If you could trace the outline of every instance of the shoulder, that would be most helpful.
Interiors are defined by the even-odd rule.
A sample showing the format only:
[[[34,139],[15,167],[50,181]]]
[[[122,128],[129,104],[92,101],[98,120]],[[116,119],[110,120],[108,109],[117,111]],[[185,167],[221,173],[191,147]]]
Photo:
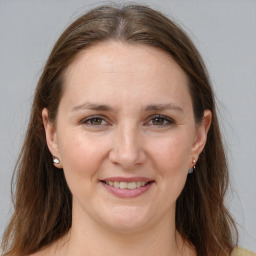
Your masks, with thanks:
[[[69,239],[69,235],[65,234],[67,235],[65,235],[57,240],[58,241],[53,242],[53,243],[42,248],[36,252],[26,256],[60,256],[64,254],[63,252],[65,252],[67,243]]]
[[[256,256],[256,253],[253,252],[245,249],[244,248],[236,247],[233,251],[231,255],[232,256]]]

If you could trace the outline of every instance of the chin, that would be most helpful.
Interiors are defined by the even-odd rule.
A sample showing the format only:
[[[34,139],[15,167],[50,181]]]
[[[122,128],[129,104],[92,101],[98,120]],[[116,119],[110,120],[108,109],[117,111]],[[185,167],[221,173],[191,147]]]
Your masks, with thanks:
[[[148,213],[144,210],[139,207],[131,206],[115,206],[111,211],[111,212],[106,220],[105,218],[105,224],[107,227],[108,225],[111,230],[122,233],[129,233],[138,231],[144,229],[147,225],[148,224],[149,225],[151,219]]]

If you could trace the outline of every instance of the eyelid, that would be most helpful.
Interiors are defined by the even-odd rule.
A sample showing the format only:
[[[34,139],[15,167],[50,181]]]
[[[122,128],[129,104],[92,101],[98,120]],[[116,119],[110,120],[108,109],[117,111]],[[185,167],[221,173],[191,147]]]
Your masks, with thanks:
[[[102,115],[93,115],[82,119],[79,123],[87,126],[98,127],[104,126],[107,125],[111,125],[109,121],[108,121],[106,116]],[[97,125],[89,124],[85,123],[91,120],[96,119],[96,118],[101,119],[107,123],[108,124],[103,124]]]
[[[155,118],[163,119],[163,120],[168,122],[168,124],[159,125],[155,125],[151,124],[150,126],[162,127],[171,125],[175,123],[175,121],[171,118],[167,116],[158,114],[152,116],[151,115],[149,119],[146,123],[146,124],[153,120]]]
[[[103,126],[112,125],[108,120],[108,118],[104,115],[93,115],[82,119],[79,123],[87,126],[94,127],[98,128]],[[157,127],[162,127],[169,126],[175,123],[175,121],[171,118],[167,116],[159,114],[155,114],[155,115],[150,116],[146,122],[145,121],[145,125],[147,125]],[[149,124],[149,122],[156,118],[163,119],[163,120],[169,122],[166,124],[161,124],[159,125]],[[96,119],[96,118],[101,119],[105,122],[106,122],[106,124],[102,124],[96,125],[85,123],[91,120]]]

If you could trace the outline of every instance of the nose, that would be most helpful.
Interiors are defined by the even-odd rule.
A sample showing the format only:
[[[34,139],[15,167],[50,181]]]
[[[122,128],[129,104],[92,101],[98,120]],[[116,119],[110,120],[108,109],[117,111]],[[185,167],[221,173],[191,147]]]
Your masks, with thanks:
[[[125,126],[117,128],[113,141],[112,149],[111,150],[109,156],[110,161],[116,165],[120,165],[123,169],[134,169],[135,167],[144,163],[146,159],[146,155],[143,146],[143,140],[142,136],[137,128],[126,125]]]

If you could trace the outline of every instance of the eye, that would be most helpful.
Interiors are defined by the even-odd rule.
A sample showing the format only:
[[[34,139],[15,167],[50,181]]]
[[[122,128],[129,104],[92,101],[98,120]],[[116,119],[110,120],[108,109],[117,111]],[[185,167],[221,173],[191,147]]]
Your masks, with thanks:
[[[175,122],[172,119],[166,116],[160,115],[156,115],[152,117],[151,118],[147,124],[153,126],[167,126],[172,124]]]
[[[93,116],[89,117],[85,119],[83,119],[81,123],[88,126],[104,126],[110,124],[102,117],[96,116]]]

